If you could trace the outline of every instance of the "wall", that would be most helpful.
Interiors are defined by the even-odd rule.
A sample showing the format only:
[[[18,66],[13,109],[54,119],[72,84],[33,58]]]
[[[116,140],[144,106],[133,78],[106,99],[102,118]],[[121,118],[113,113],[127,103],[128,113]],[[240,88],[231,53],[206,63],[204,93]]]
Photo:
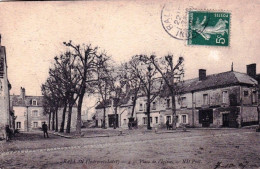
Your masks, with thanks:
[[[4,65],[3,64],[4,70],[3,68],[4,72],[3,78],[0,78],[0,137],[3,138],[5,137],[5,126],[11,124],[10,121],[10,109],[9,102],[10,98],[9,91],[7,75],[6,54],[5,56],[5,47],[1,46],[0,47],[0,60],[2,57],[3,61]]]
[[[14,109],[13,110],[16,117],[17,117],[15,121],[15,127],[17,130],[17,122],[21,122],[21,128],[18,130],[23,131],[27,130],[26,129],[26,125],[27,126],[25,123],[26,119],[27,115],[26,117],[27,108],[22,106],[16,106],[12,108]]]
[[[258,115],[257,108],[255,105],[254,107],[250,106],[242,106],[240,109],[241,113],[242,123],[257,122],[258,120]]]

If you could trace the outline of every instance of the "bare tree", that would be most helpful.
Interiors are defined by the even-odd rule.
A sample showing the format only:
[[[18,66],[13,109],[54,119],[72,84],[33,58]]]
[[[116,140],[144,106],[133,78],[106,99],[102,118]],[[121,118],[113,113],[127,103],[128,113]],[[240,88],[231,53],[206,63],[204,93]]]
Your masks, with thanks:
[[[43,105],[45,114],[49,114],[49,127],[50,125],[50,117],[52,114],[52,129],[55,129],[55,131],[58,131],[58,109],[61,105],[61,101],[59,92],[55,89],[55,86],[54,81],[51,80],[51,78],[48,78],[46,82],[41,87],[42,93],[44,97],[43,98]]]
[[[103,108],[103,113],[102,128],[106,128],[106,108],[109,103],[109,99],[111,92],[111,70],[108,62],[110,59],[107,55],[103,54],[103,57],[99,57],[96,68],[95,69],[95,75],[97,79],[97,81],[93,81],[92,85],[96,93],[99,95],[100,101],[99,101]]]
[[[125,99],[128,99],[129,95],[129,91],[127,88],[127,83],[129,79],[127,77],[127,72],[124,66],[125,65],[121,65],[117,67],[116,67],[111,70],[111,74],[109,82],[112,100],[112,104],[111,107],[113,108],[114,112],[114,122],[113,126],[115,130],[117,126],[118,128],[118,119],[117,117],[118,107],[125,103]]]
[[[139,91],[140,93],[141,82],[139,78],[135,75],[135,70],[133,69],[131,69],[131,64],[135,64],[131,62],[135,62],[135,59],[133,59],[123,65],[123,69],[125,69],[125,74],[127,81],[126,80],[126,85],[129,91],[128,95],[131,96],[132,105],[131,116],[129,118],[129,125],[128,123],[129,129],[132,129],[134,123],[137,123],[137,119],[134,119],[134,115],[136,104],[136,103],[138,96]]]
[[[183,79],[184,75],[184,66],[183,61],[184,63],[184,59],[183,57],[179,57],[179,58],[175,65],[174,66],[173,55],[168,55],[162,58],[158,58],[154,55],[149,56],[151,57],[146,56],[142,55],[144,56],[141,56],[141,60],[148,64],[152,64],[158,72],[159,72],[167,87],[171,97],[172,107],[171,105],[172,110],[173,122],[173,129],[176,128],[176,100],[175,98],[177,93],[180,93],[180,88],[178,85],[179,82]]]
[[[147,99],[146,104],[147,124],[147,129],[149,130],[151,129],[150,120],[150,110],[151,104],[158,95],[159,95],[162,84],[161,82],[162,82],[157,76],[158,71],[157,70],[152,63],[146,62],[146,61],[142,59],[147,56],[144,55],[136,55],[138,56],[134,56],[130,62],[130,67],[132,70],[132,72],[136,78],[137,77],[140,81],[141,82],[141,86],[140,88],[144,93]]]
[[[94,73],[95,71],[95,67],[97,67],[99,62],[98,62],[100,58],[106,59],[105,58],[103,54],[98,55],[97,51],[99,47],[93,47],[90,45],[75,45],[70,41],[68,42],[64,42],[64,46],[65,44],[70,49],[75,60],[76,65],[75,67],[80,78],[81,79],[79,83],[79,89],[77,95],[78,95],[77,114],[76,133],[80,134],[81,132],[81,122],[82,124],[81,116],[81,112],[83,101],[84,96],[87,91],[89,83],[93,81],[96,81]]]
[[[50,69],[49,74],[49,75],[55,79],[57,88],[63,88],[65,91],[65,95],[67,99],[68,109],[68,114],[66,132],[70,134],[72,109],[76,102],[78,98],[77,92],[78,93],[79,93],[80,87],[80,83],[81,79],[77,72],[77,67],[76,69],[77,64],[76,59],[71,52],[65,52],[65,53],[59,56],[60,57],[55,57],[55,61],[54,68]]]

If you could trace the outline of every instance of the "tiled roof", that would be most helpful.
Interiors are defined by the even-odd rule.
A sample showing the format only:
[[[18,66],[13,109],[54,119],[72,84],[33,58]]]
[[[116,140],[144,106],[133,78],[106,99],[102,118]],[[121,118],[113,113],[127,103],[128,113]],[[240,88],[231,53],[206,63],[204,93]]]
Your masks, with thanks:
[[[25,96],[25,99],[23,99],[18,95],[12,95],[10,96],[11,98],[11,102],[13,106],[33,106],[32,104],[32,100],[36,100],[37,102],[37,106],[42,106],[43,104],[43,96]]]

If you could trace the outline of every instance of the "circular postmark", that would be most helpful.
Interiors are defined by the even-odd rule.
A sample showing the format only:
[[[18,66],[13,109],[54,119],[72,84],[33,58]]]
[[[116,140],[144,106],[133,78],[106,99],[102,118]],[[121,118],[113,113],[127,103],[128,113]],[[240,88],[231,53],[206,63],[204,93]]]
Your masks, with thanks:
[[[161,11],[161,22],[164,29],[171,37],[181,40],[186,40],[190,38],[191,37],[190,35],[191,31],[189,31],[188,26],[188,21],[187,12],[184,7],[182,10],[180,7],[177,9],[171,4],[166,4],[168,5],[164,5]]]
[[[161,22],[164,29],[170,36],[176,39],[181,40],[186,40],[191,39],[197,36],[197,32],[193,30],[195,30],[194,24],[196,27],[194,20],[193,15],[189,15],[189,11],[194,9],[192,7],[188,8],[188,9],[184,7],[180,7],[176,8],[173,4],[166,4],[168,5],[164,5],[161,11]],[[204,31],[203,30],[207,24],[205,24],[200,27],[200,30]]]

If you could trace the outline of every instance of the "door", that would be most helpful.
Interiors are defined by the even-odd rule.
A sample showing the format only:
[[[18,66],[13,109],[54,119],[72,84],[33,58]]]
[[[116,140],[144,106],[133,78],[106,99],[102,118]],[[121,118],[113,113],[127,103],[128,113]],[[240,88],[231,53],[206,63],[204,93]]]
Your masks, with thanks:
[[[199,123],[203,124],[202,125],[202,127],[209,127],[212,122],[213,124],[213,109],[208,109],[204,110],[199,110]]]
[[[229,127],[229,114],[223,114],[223,127]]]
[[[108,115],[109,121],[109,127],[114,127],[114,122],[116,126],[117,128],[118,126],[118,114],[116,114],[116,119],[114,114],[110,114],[112,115]],[[116,120],[116,121],[115,122],[115,120]]]

